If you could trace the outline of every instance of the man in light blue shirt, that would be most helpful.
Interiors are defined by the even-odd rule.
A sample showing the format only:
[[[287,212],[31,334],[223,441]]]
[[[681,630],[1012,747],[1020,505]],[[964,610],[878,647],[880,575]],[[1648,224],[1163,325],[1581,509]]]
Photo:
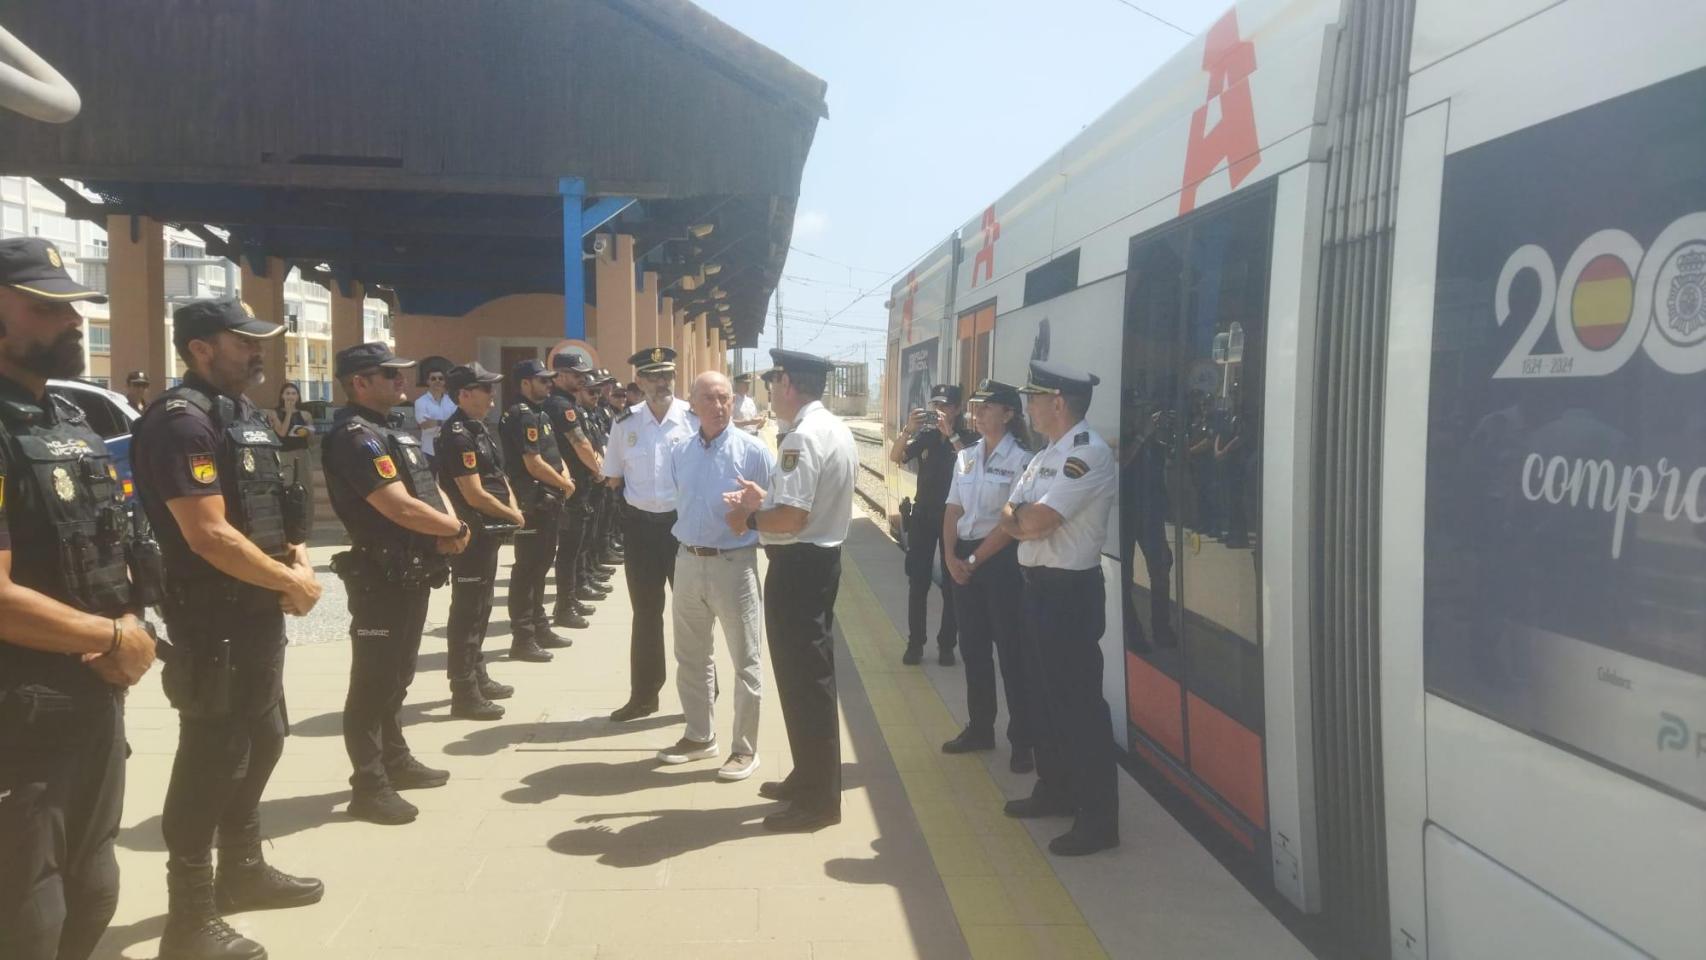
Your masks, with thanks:
[[[717,757],[714,710],[716,676],[713,658],[714,624],[721,623],[736,670],[734,730],[729,756],[717,775],[721,780],[745,780],[759,766],[756,750],[761,692],[762,606],[756,562],[757,533],[752,530],[730,531],[723,494],[742,489],[743,481],[766,481],[774,465],[773,455],[763,441],[738,429],[729,429],[734,411],[733,389],[726,375],[707,371],[694,380],[688,400],[698,421],[698,431],[674,443],[667,456],[677,519],[670,533],[678,542],[672,603],[677,685],[687,726],[683,738],[657,754],[662,763],[673,764]]]

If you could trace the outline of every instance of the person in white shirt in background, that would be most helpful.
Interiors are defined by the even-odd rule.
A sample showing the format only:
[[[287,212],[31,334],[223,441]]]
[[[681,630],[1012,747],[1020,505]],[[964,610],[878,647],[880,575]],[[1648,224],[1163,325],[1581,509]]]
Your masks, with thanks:
[[[737,376],[734,381],[735,394],[734,403],[733,425],[742,430],[755,436],[760,434],[768,418],[760,412],[755,400],[751,395],[752,373],[748,372]]]
[[[414,409],[422,452],[428,457],[429,463],[434,463],[436,454],[436,440],[443,425],[458,409],[455,401],[446,391],[444,370],[428,370],[423,373],[428,390],[415,400]]]

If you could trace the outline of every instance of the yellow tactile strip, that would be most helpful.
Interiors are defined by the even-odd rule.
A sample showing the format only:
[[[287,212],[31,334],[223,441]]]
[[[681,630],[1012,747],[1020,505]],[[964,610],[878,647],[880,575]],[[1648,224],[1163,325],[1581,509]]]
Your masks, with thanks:
[[[979,756],[942,754],[940,744],[958,734],[960,727],[922,670],[901,665],[897,653],[904,643],[854,561],[844,552],[836,616],[874,713],[973,957],[982,960],[1105,958],[1106,953],[1026,829],[1002,813],[1003,796]]]

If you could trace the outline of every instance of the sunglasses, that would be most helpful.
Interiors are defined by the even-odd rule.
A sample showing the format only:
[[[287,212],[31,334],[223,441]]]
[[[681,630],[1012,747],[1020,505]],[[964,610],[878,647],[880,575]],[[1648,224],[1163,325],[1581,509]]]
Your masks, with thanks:
[[[445,379],[442,375],[436,374],[432,374],[427,377],[428,382],[441,382]]]
[[[356,375],[360,376],[369,377],[377,375],[389,380],[399,380],[402,376],[402,371],[397,368],[380,367],[362,371]]]

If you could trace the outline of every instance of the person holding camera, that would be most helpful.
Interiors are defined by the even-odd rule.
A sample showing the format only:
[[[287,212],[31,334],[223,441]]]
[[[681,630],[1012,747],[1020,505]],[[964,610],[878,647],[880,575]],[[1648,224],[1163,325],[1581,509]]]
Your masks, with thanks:
[[[917,461],[917,487],[906,529],[906,571],[909,581],[908,612],[908,645],[901,660],[909,666],[921,663],[927,632],[927,606],[930,583],[940,575],[943,608],[937,638],[940,665],[954,666],[957,629],[952,583],[939,556],[945,507],[958,453],[978,441],[978,434],[967,427],[961,416],[962,389],[950,384],[937,384],[930,393],[929,410],[914,408],[890,451],[890,460],[898,466]]]

